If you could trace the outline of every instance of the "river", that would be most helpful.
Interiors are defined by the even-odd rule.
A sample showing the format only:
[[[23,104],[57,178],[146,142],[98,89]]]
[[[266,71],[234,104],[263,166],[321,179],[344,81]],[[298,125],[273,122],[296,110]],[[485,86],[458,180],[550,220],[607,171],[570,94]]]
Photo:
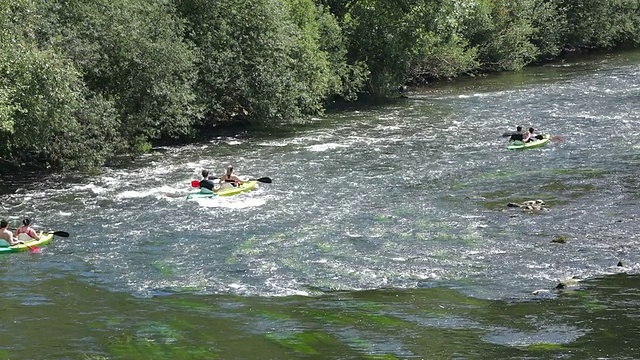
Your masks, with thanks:
[[[31,217],[38,229],[69,231],[70,238],[58,237],[39,254],[24,253],[0,256],[0,359],[335,359],[640,358],[640,344],[635,337],[640,327],[639,179],[640,161],[640,53],[632,52],[591,58],[416,89],[401,101],[339,111],[308,122],[269,130],[259,129],[188,146],[166,147],[96,175],[69,174],[46,176],[3,177],[0,214],[16,226],[24,215]],[[205,168],[220,175],[227,164],[234,164],[237,174],[274,179],[255,191],[232,197],[186,201],[191,182]],[[540,149],[508,151],[503,133],[518,125],[554,135],[551,142]],[[532,212],[506,206],[510,202],[543,199],[547,210]]]

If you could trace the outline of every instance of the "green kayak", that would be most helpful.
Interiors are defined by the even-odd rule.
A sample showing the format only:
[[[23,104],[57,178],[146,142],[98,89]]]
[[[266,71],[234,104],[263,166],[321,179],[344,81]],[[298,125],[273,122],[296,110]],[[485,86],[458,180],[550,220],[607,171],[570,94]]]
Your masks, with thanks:
[[[33,239],[25,242],[28,245],[22,244],[15,245],[10,247],[7,242],[3,240],[0,240],[0,254],[4,254],[20,252],[28,251],[29,247],[37,247],[48,244],[53,240],[54,234],[50,233],[48,234],[41,234],[40,240]]]
[[[200,191],[196,193],[192,193],[187,196],[187,199],[211,198],[218,196],[231,196],[239,194],[245,192],[250,191],[257,188],[258,181],[248,181],[236,187],[226,187],[221,189],[214,193],[210,191],[205,189]]]
[[[512,150],[521,150],[541,147],[547,144],[550,140],[550,136],[549,134],[545,134],[544,136],[543,134],[543,139],[525,143],[521,141],[515,141],[507,145],[507,149]]]

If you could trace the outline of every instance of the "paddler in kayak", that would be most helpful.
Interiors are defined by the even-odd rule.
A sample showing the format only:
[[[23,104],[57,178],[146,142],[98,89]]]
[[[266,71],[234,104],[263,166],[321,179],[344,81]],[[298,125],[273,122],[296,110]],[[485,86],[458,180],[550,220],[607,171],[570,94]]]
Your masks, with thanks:
[[[15,233],[17,239],[20,234],[24,234],[33,239],[39,240],[40,239],[40,235],[38,235],[34,229],[29,226],[31,222],[29,218],[25,218],[22,223],[24,224],[18,228]]]
[[[21,242],[16,238],[14,237],[12,232],[8,229],[8,223],[6,220],[2,219],[1,221],[0,219],[0,239],[5,241],[11,246],[19,244]]]
[[[209,174],[208,170],[202,170],[202,175],[203,179],[199,181],[199,186],[202,192],[210,191],[210,192],[214,193],[218,191],[219,187],[216,187],[216,185],[209,176]]]
[[[541,135],[536,135],[533,127],[530,127],[527,132],[523,135],[522,141],[526,143],[528,142],[532,142],[538,140],[542,140],[544,137]]]
[[[509,139],[509,142],[518,141],[523,141],[523,139],[522,126],[517,126],[516,128],[516,132],[511,135]]]
[[[221,184],[228,183],[235,187],[236,186],[241,185],[244,183],[243,182],[240,178],[233,174],[233,167],[232,165],[228,165],[226,169],[226,170],[225,174],[221,176],[219,180]]]

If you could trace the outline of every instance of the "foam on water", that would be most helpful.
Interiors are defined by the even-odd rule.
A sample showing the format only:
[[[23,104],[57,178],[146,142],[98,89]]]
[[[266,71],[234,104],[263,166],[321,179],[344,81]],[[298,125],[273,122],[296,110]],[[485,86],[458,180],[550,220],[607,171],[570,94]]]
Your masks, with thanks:
[[[262,198],[251,197],[243,196],[237,196],[233,197],[219,197],[199,199],[193,199],[192,201],[196,202],[199,206],[211,208],[241,209],[253,208],[262,206],[267,203],[266,199]]]
[[[310,151],[319,152],[340,148],[345,148],[349,147],[348,145],[335,143],[328,143],[326,144],[318,144],[309,146],[306,148]]]

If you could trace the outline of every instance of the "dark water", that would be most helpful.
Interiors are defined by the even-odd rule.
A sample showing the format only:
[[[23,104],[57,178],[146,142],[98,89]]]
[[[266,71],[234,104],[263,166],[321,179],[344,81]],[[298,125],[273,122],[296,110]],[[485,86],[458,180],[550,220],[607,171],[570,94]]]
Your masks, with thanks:
[[[124,359],[445,358],[640,358],[638,294],[640,259],[638,214],[640,147],[637,143],[640,105],[640,53],[628,53],[449,84],[410,93],[409,99],[393,104],[338,113],[272,132],[260,131],[181,148],[164,148],[123,167],[106,169],[100,176],[56,175],[37,187],[31,178],[3,178],[6,195],[0,196],[0,215],[17,224],[22,216],[31,216],[41,229],[70,231],[71,238],[58,238],[40,254],[20,254],[0,257],[0,359]],[[238,197],[185,201],[190,182],[203,167],[219,172],[231,162],[240,174],[271,177],[275,182]],[[518,152],[507,151],[502,133],[518,124],[554,134],[553,142],[543,148]],[[530,213],[506,207],[506,203],[543,198],[549,210]],[[569,279],[568,288],[555,290],[557,283]]]

